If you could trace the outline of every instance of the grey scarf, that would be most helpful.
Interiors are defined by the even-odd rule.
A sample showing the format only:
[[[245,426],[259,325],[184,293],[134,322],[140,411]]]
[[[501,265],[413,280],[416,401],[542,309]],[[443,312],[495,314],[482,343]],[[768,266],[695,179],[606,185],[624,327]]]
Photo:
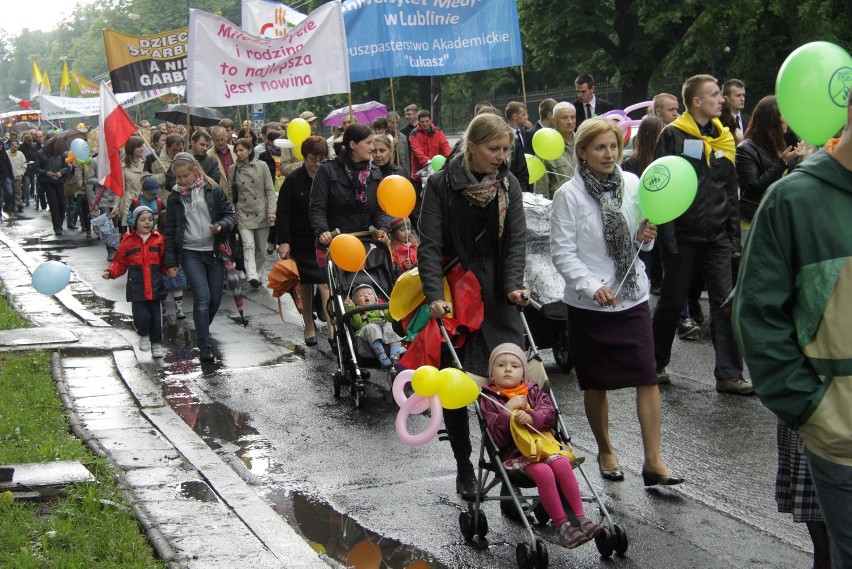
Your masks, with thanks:
[[[607,180],[600,180],[591,172],[586,164],[582,163],[579,168],[579,172],[589,195],[598,203],[601,211],[607,255],[616,263],[616,279],[619,284],[627,274],[622,290],[622,298],[634,300],[638,297],[639,288],[635,271],[632,267],[633,253],[633,243],[627,223],[620,210],[623,196],[623,179],[619,169],[615,168]]]

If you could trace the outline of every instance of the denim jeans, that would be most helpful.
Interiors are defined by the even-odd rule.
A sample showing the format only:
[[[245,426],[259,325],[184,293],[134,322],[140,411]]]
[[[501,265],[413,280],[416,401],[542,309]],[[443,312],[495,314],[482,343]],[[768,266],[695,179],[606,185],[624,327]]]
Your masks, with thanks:
[[[22,178],[22,195],[23,203],[26,207],[30,205],[31,196],[31,192],[33,188],[33,177],[28,174],[24,174]]]
[[[183,258],[182,263],[193,297],[193,320],[196,328],[197,342],[198,347],[211,345],[209,328],[221,303],[224,284],[224,266],[221,260],[215,256],[213,251],[199,251],[187,249],[183,249]]]
[[[852,569],[852,467],[831,462],[807,451],[808,464],[817,495],[823,517],[829,533],[831,549],[831,569]]]
[[[661,249],[664,273],[660,298],[655,310],[652,327],[654,335],[656,364],[658,371],[670,363],[672,345],[680,313],[693,279],[693,271],[698,268],[707,286],[710,309],[712,338],[715,351],[715,365],[714,374],[717,379],[741,378],[743,370],[742,359],[735,342],[730,321],[723,313],[720,307],[732,289],[731,268],[732,246],[728,240],[704,243],[678,242],[678,254],[673,254]]]

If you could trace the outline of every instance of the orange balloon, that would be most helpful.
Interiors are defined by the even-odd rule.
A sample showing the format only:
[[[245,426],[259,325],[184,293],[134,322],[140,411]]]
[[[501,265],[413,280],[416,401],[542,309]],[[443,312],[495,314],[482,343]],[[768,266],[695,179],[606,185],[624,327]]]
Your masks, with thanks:
[[[414,188],[410,180],[402,176],[396,175],[392,175],[383,179],[378,186],[377,194],[379,205],[388,215],[399,218],[408,216],[413,211],[416,201],[416,196]]]
[[[339,267],[348,272],[355,272],[361,270],[364,266],[367,253],[363,243],[356,237],[350,234],[340,234],[333,238],[329,248],[329,252],[332,259]]]

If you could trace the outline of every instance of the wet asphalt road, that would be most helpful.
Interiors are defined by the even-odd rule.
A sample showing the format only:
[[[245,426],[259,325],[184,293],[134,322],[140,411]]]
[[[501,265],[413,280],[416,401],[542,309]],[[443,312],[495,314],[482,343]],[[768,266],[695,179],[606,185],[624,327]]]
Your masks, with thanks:
[[[266,288],[245,293],[248,328],[242,328],[228,290],[211,330],[220,361],[199,367],[191,317],[176,322],[171,298],[165,302],[166,358],[161,364],[141,355],[143,365],[162,382],[164,393],[185,421],[269,499],[271,505],[314,543],[342,561],[355,545],[367,539],[377,543],[388,567],[404,567],[421,558],[432,567],[515,567],[515,544],[525,539],[520,527],[502,517],[495,503],[484,506],[490,528],[487,547],[481,549],[465,544],[456,521],[466,505],[454,494],[454,465],[448,444],[434,441],[417,448],[401,444],[394,433],[395,405],[386,402],[382,389],[368,388],[365,410],[356,410],[347,396],[335,401],[331,388],[332,360],[323,337],[318,348],[303,348],[301,322],[289,299],[284,300],[285,323],[279,319],[276,302]],[[557,545],[553,532],[539,530],[548,542],[551,567],[697,568],[732,567],[809,568],[809,541],[804,528],[774,510],[775,420],[755,399],[715,393],[712,372],[712,350],[707,324],[700,342],[675,342],[671,385],[663,387],[663,454],[670,467],[688,481],[675,489],[645,490],[641,483],[642,451],[632,392],[611,393],[611,434],[627,480],[622,483],[603,482],[594,467],[594,443],[583,413],[581,396],[573,374],[561,373],[546,350],[545,363],[580,455],[587,456],[586,475],[628,534],[631,543],[626,556],[602,561],[593,543],[568,552]],[[82,302],[128,337],[132,329],[129,303],[124,301],[125,280],[104,281],[99,275],[107,265],[104,245],[73,230],[58,238],[52,235],[48,214],[26,209],[22,220],[2,221],[3,229],[34,256],[66,261],[75,273],[70,287]],[[416,419],[411,428],[423,427],[425,420]],[[192,309],[189,294],[184,309]]]

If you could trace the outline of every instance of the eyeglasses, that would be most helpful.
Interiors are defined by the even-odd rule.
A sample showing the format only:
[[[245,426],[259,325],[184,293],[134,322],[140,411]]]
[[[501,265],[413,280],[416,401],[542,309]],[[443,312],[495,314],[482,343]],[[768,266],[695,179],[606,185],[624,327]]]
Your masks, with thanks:
[[[305,156],[305,163],[318,164],[322,163],[324,159],[322,156],[309,154]]]

